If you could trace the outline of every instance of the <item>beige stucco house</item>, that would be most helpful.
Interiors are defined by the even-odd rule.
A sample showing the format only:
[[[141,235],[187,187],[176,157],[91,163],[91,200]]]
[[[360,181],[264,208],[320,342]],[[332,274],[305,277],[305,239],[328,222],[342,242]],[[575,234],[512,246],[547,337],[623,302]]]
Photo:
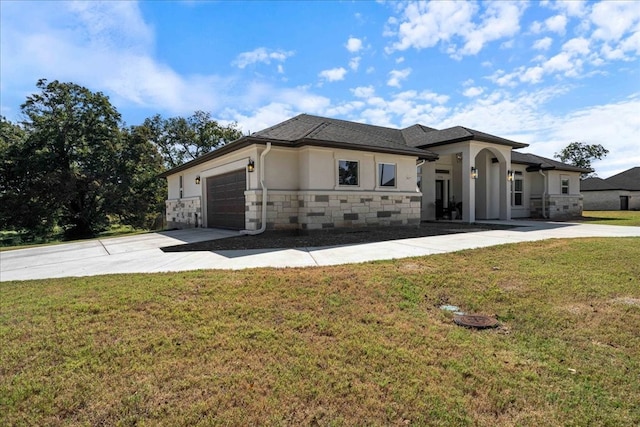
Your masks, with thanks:
[[[597,177],[588,178],[580,182],[581,190],[584,200],[584,210],[640,210],[640,167],[634,167],[606,179],[602,179]]]
[[[166,219],[169,228],[202,227],[223,227],[253,232],[268,229],[322,229],[349,227],[417,224],[423,220],[455,219],[471,223],[479,219],[505,219],[531,217],[565,218],[581,215],[582,199],[579,188],[580,173],[586,170],[533,155],[513,151],[528,145],[459,126],[443,130],[416,125],[401,130],[303,114],[279,124],[239,139],[163,174],[168,182],[168,197],[166,203]]]

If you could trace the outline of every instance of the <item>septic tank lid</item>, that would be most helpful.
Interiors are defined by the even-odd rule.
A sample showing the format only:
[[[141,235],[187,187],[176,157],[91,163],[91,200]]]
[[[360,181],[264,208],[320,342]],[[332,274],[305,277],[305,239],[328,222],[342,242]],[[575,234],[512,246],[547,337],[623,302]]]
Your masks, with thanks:
[[[474,328],[481,329],[490,328],[494,328],[499,325],[498,321],[494,318],[489,316],[476,314],[465,314],[461,315],[454,315],[454,321],[457,325]]]

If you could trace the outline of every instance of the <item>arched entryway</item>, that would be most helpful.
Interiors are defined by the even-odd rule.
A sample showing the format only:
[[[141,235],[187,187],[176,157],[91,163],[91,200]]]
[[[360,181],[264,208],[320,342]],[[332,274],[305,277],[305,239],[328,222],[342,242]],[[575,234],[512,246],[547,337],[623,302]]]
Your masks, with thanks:
[[[500,151],[490,148],[484,148],[476,154],[474,161],[477,172],[477,177],[474,181],[475,187],[475,218],[480,220],[491,219],[510,219],[509,193],[507,173],[509,165],[506,158]]]

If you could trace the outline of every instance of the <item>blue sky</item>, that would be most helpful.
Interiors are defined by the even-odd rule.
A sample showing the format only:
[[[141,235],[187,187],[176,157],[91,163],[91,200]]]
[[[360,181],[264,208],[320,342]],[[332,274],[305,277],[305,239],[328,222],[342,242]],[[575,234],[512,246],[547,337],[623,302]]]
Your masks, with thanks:
[[[526,151],[549,157],[573,141],[601,144],[611,151],[606,160],[593,163],[600,177],[606,177],[640,164],[640,1],[566,2],[473,2],[273,1],[90,2],[20,1],[0,1],[0,64],[1,114],[12,120],[20,120],[19,108],[39,78],[73,82],[107,94],[129,125],[138,124],[156,113],[167,117],[191,115],[195,110],[204,110],[223,123],[236,121],[244,132],[254,132],[301,113],[306,113],[401,128],[417,123],[440,129],[460,125],[531,144]]]

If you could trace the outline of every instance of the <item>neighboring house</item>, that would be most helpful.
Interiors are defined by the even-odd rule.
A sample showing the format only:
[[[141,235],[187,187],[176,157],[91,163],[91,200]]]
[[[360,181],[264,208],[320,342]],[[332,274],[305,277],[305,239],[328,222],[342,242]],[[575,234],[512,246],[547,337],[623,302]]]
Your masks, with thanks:
[[[273,229],[320,229],[377,225],[402,225],[417,224],[422,220],[456,218],[470,223],[480,219],[507,219],[533,216],[560,219],[582,215],[582,200],[579,190],[579,173],[589,171],[530,154],[513,151],[528,145],[462,127],[439,130],[416,124],[403,130],[302,114],[274,126],[241,138],[163,174],[168,180],[168,198],[166,202],[167,225],[171,228],[200,227],[217,227],[252,230]]]
[[[584,199],[584,210],[640,210],[640,167],[634,167],[604,180],[597,177],[584,179],[580,184],[581,192]]]

